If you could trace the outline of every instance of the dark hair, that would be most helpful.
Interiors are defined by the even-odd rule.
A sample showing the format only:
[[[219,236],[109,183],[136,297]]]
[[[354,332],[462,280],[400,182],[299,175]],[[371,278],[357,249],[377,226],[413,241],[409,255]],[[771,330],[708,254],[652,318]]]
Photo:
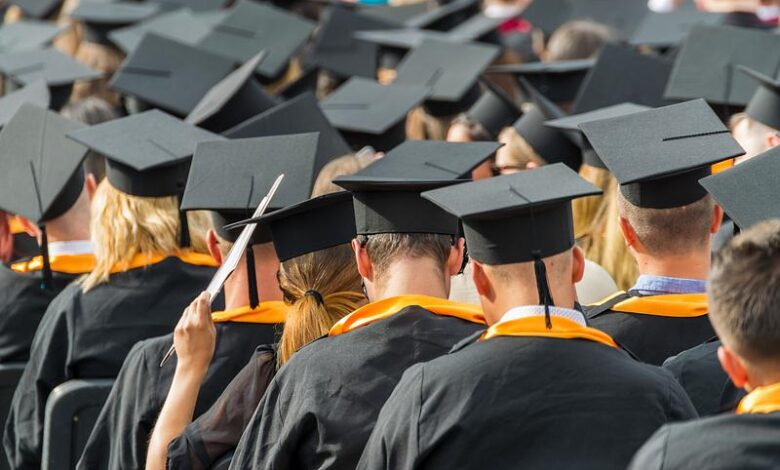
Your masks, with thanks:
[[[61,114],[65,117],[91,126],[116,119],[121,117],[119,112],[104,99],[92,96],[82,100],[70,103],[61,110]],[[105,176],[105,156],[89,150],[84,161],[84,169],[87,174],[92,174],[99,183]]]

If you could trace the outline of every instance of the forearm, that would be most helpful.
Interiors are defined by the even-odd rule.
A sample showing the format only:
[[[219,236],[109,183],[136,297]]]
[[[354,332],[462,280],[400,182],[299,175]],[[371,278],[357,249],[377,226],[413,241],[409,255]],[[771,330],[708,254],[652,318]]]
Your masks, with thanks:
[[[171,441],[182,433],[186,426],[192,422],[199,391],[205,375],[205,370],[191,370],[195,368],[182,366],[177,368],[170,390],[159,416],[150,440],[146,466],[146,470],[164,470],[166,466],[168,446]]]

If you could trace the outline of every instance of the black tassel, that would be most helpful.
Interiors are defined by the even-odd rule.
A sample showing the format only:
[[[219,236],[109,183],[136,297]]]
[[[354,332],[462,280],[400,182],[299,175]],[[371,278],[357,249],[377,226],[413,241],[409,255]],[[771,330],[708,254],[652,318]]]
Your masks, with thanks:
[[[187,215],[185,211],[179,211],[180,225],[180,248],[188,248],[191,244],[189,230]]]
[[[550,306],[554,304],[554,301],[551,294],[548,281],[546,267],[539,251],[535,251],[533,254],[534,267],[540,305],[543,305],[545,310],[545,323],[547,329],[552,329],[552,325],[550,313]]]
[[[49,289],[52,285],[52,274],[48,250],[48,237],[46,227],[40,224],[39,228],[41,235],[40,253],[42,258],[42,276],[41,289]]]
[[[249,293],[249,303],[251,308],[254,309],[258,307],[259,303],[259,295],[258,295],[254,255],[253,246],[249,245],[246,249],[245,256],[246,254],[246,260],[247,278]]]

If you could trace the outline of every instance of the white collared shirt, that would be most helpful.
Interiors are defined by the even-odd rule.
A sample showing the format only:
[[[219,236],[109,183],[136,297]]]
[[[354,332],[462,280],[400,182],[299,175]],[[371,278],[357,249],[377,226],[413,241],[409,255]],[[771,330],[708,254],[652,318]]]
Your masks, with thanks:
[[[534,305],[532,306],[521,306],[515,307],[507,311],[501,318],[499,323],[525,318],[545,315],[545,306]],[[549,310],[551,316],[562,317],[575,322],[584,327],[587,326],[584,315],[579,311],[571,309],[550,306]]]
[[[48,252],[50,257],[66,255],[74,255],[93,254],[92,243],[88,240],[75,240],[73,241],[68,241],[52,242],[48,244]]]

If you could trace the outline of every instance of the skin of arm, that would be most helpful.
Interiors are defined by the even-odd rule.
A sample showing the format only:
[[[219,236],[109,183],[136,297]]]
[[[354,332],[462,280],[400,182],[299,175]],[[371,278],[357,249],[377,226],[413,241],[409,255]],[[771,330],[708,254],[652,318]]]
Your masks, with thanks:
[[[200,388],[214,353],[216,338],[216,331],[211,315],[209,296],[205,291],[185,310],[174,331],[174,344],[177,355],[177,365],[171,387],[151,437],[147,457],[146,470],[164,470],[166,466],[168,446],[173,439],[182,433],[186,426],[191,423]]]

